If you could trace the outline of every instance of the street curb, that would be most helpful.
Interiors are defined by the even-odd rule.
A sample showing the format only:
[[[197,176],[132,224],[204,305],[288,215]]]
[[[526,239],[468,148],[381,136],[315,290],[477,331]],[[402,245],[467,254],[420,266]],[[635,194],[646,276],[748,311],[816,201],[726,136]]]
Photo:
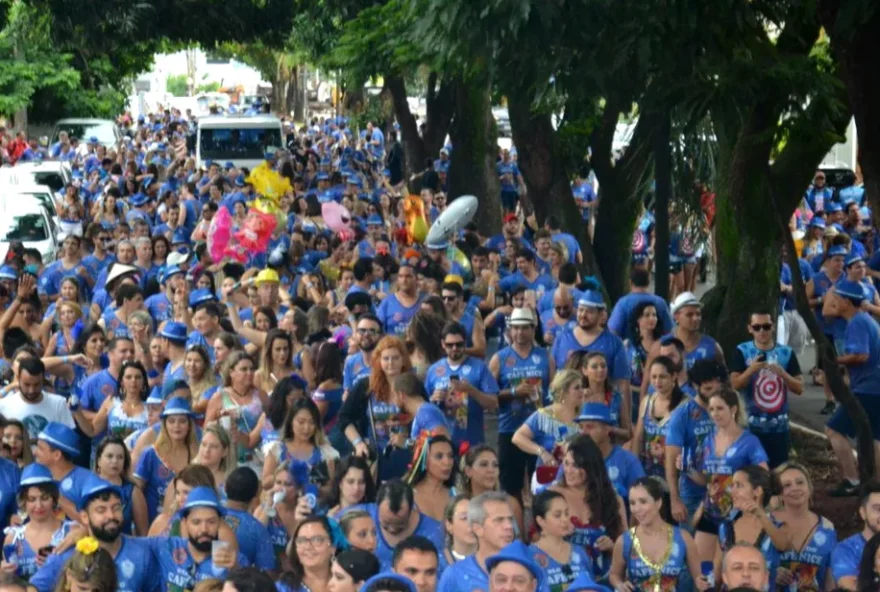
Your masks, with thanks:
[[[790,426],[792,430],[797,430],[808,434],[817,437],[828,440],[827,434],[817,431],[805,425],[795,422],[790,422]]]

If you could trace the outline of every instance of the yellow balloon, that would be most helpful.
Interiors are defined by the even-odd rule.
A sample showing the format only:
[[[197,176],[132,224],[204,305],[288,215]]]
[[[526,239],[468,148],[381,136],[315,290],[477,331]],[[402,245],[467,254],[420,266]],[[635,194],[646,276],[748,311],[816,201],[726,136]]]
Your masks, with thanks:
[[[423,243],[427,236],[429,229],[428,225],[424,217],[420,216],[413,218],[410,230],[414,241],[418,243]]]
[[[454,247],[453,253],[453,261],[457,263],[462,269],[468,273],[471,273],[471,264],[468,258],[465,253],[461,251],[458,247]]]

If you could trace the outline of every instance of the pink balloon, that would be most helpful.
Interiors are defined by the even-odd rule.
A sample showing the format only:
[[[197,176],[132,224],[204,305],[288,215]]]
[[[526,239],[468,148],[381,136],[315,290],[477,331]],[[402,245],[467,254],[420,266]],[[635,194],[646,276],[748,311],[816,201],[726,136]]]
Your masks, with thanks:
[[[250,252],[257,253],[262,253],[266,251],[268,243],[277,223],[276,217],[272,214],[263,213],[253,208],[248,213],[243,227],[233,235],[239,244]]]
[[[232,218],[231,215],[226,207],[220,207],[210,223],[207,235],[207,244],[212,260],[219,263],[223,258],[225,250],[229,242],[231,235]]]
[[[351,230],[349,225],[352,218],[351,214],[345,207],[338,203],[334,202],[327,202],[322,205],[322,215],[325,222],[330,229],[335,232],[340,234],[345,233],[351,234]]]

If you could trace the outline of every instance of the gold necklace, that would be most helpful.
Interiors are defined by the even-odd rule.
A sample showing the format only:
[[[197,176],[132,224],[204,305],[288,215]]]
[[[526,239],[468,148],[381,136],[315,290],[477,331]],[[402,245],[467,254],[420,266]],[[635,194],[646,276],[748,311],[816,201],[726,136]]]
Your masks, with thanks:
[[[662,592],[661,586],[662,570],[664,566],[668,563],[672,551],[674,531],[672,527],[667,526],[667,543],[663,558],[660,563],[655,563],[649,559],[642,549],[640,541],[636,533],[636,527],[631,528],[631,536],[633,540],[633,547],[639,557],[646,566],[654,572],[648,582],[652,587],[653,592]]]

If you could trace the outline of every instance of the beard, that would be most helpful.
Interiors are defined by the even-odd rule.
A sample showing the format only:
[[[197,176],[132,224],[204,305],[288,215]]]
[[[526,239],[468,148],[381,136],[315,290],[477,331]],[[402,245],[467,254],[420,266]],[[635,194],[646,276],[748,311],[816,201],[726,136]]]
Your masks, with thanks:
[[[100,526],[92,526],[91,529],[93,535],[98,541],[106,543],[112,543],[117,540],[121,533],[121,523],[115,520],[111,520]]]
[[[377,342],[371,340],[363,344],[362,342],[360,345],[360,349],[363,351],[368,353],[373,351],[375,349]]]
[[[211,552],[213,542],[216,538],[211,538],[207,540],[196,538],[190,536],[188,539],[191,545],[197,550],[202,553],[207,553]]]

